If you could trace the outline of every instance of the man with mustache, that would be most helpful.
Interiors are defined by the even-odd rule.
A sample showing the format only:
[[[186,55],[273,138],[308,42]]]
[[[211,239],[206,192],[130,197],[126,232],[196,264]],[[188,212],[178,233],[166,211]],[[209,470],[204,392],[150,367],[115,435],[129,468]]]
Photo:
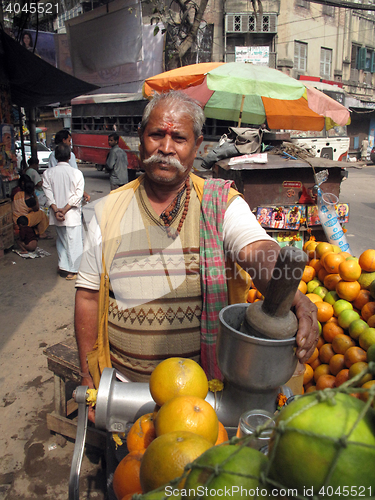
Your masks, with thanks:
[[[155,96],[146,107],[139,130],[141,160],[145,173],[134,181],[114,191],[96,207],[96,216],[91,223],[76,287],[75,327],[81,366],[82,385],[97,386],[103,366],[114,366],[131,381],[147,381],[154,367],[164,359],[174,356],[189,357],[201,363],[209,379],[221,377],[216,363],[215,342],[218,326],[218,312],[229,303],[245,302],[249,285],[248,272],[259,290],[264,293],[280,248],[257,222],[248,205],[233,187],[231,181],[205,180],[191,173],[195,156],[202,141],[203,111],[196,102],[179,91]],[[294,303],[299,322],[297,357],[305,362],[313,352],[318,336],[316,307],[298,291]]]

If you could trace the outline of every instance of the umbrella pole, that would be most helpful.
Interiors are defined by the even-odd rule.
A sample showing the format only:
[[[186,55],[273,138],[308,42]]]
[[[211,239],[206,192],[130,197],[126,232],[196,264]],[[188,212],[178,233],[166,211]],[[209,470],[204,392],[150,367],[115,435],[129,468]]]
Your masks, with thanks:
[[[242,119],[242,114],[244,105],[245,95],[242,95],[242,98],[240,110],[238,123],[238,127],[242,126],[241,125]]]

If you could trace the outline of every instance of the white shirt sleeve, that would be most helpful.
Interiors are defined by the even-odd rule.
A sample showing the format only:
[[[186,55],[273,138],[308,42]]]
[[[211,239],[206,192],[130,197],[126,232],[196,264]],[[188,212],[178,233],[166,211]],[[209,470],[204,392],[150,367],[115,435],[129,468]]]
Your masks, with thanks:
[[[48,174],[48,173],[47,169],[43,174],[43,180],[42,187],[45,195],[47,199],[47,206],[49,207],[53,204],[55,204],[55,199],[54,195]]]
[[[225,213],[223,224],[223,231],[224,247],[225,251],[230,252],[236,261],[238,258],[238,253],[247,245],[256,241],[265,240],[269,240],[274,241],[266,232],[257,221],[255,216],[251,211],[249,206],[242,197],[238,196],[229,206]]]
[[[54,151],[50,154],[49,159],[48,169],[49,168],[51,168],[56,166],[57,164],[57,160],[56,160]]]
[[[100,279],[102,268],[102,240],[101,231],[95,215],[94,215],[89,225],[87,234],[85,239],[83,253],[81,261],[80,268],[75,284],[76,288],[86,288],[92,290],[99,290],[100,286]]]

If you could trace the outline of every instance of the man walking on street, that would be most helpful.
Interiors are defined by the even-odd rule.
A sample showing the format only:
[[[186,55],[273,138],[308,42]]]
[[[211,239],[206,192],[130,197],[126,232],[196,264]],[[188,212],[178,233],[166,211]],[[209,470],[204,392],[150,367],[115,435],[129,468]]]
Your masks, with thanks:
[[[119,147],[119,137],[117,133],[113,133],[108,136],[108,143],[111,149],[107,157],[106,164],[107,171],[111,172],[110,173],[110,185],[112,191],[128,183],[128,164],[127,155],[124,150]]]
[[[43,189],[48,200],[47,204],[50,208],[50,225],[55,225],[57,234],[56,246],[58,254],[58,263],[60,275],[68,280],[72,280],[76,277],[80,264],[83,248],[81,221],[81,206],[84,190],[84,178],[82,172],[78,169],[72,168],[69,162],[71,152],[68,144],[60,143],[55,150],[55,155],[58,163],[55,167],[47,169],[43,175]]]

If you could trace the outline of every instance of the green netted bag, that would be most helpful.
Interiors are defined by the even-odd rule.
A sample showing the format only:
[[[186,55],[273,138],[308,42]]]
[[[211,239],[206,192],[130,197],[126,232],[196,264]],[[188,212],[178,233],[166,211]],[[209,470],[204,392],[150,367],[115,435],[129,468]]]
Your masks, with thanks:
[[[365,374],[375,375],[375,362],[370,362],[367,369],[338,388],[322,390],[296,397],[275,416],[276,425],[270,441],[268,456],[260,459],[261,453],[248,447],[253,440],[269,430],[267,425],[258,427],[255,434],[241,439],[233,438],[227,443],[211,448],[185,468],[184,475],[156,491],[143,495],[134,495],[132,500],[160,500],[168,498],[212,498],[226,496],[241,499],[246,498],[281,497],[303,499],[340,499],[344,498],[375,499],[375,412],[373,408],[375,399],[375,384],[368,388],[357,387]],[[225,486],[238,488],[225,495],[221,491]],[[176,490],[182,478],[187,478],[183,489]],[[353,397],[351,393],[362,394],[361,399]],[[197,484],[207,489],[197,492]],[[238,450],[234,455],[232,451],[222,451],[234,449]],[[234,456],[243,458],[233,461]]]

